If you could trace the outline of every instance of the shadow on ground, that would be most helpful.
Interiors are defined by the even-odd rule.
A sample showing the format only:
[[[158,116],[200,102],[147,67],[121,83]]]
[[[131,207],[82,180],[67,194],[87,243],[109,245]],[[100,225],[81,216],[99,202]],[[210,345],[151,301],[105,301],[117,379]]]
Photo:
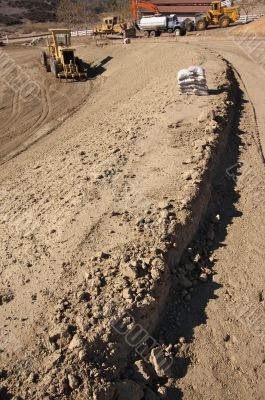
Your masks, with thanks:
[[[107,56],[107,57],[100,61],[98,64],[94,65],[85,64],[85,68],[87,71],[87,79],[91,80],[96,78],[99,75],[103,74],[106,70],[105,65],[114,58],[110,56]]]

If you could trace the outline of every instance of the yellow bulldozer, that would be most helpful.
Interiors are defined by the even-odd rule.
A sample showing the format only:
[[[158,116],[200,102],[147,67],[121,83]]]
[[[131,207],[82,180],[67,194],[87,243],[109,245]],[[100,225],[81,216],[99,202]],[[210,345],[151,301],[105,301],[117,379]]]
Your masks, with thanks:
[[[195,19],[195,26],[197,31],[201,31],[207,29],[208,25],[213,25],[218,26],[222,28],[226,28],[232,23],[236,22],[240,17],[240,15],[238,11],[238,7],[230,7],[222,6],[221,1],[213,1],[209,10],[206,14],[196,14]]]
[[[66,81],[69,77],[74,80],[84,78],[88,77],[87,76],[82,60],[75,55],[75,49],[71,47],[71,31],[68,29],[49,29],[50,35],[47,37],[48,51],[42,51],[41,56],[41,64],[45,67],[47,72],[51,72],[57,79],[66,78]]]
[[[135,37],[136,35],[136,31],[134,27],[129,27],[128,23],[125,21],[123,17],[119,16],[108,16],[103,18],[102,23],[102,24],[96,27],[93,31],[94,35],[106,35],[110,34],[123,35],[127,37]]]

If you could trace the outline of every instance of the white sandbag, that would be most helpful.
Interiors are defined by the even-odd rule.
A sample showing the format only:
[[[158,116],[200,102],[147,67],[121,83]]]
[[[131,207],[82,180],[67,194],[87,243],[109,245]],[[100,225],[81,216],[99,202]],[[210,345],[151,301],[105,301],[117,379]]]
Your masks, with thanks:
[[[204,96],[209,95],[209,94],[208,90],[189,89],[185,89],[187,90],[181,90],[179,93],[180,95],[185,94],[196,95],[200,96]]]
[[[192,75],[193,74],[189,71],[187,70],[189,69],[183,69],[179,71],[177,76],[177,80],[180,81],[182,81],[191,77]]]
[[[200,76],[205,77],[205,69],[203,67],[199,66],[190,66],[187,70],[196,76]]]
[[[193,92],[199,91],[203,91],[208,92],[208,87],[205,85],[190,85],[186,86],[179,86],[179,91],[182,92],[194,91]]]
[[[190,85],[192,84],[184,86],[179,86],[179,90],[181,91],[196,90],[208,91],[208,89],[207,85]]]
[[[196,77],[198,78],[193,77],[191,78],[189,78],[184,80],[178,81],[179,85],[190,84],[194,84],[198,83],[202,84],[206,84],[206,79],[202,77]]]
[[[195,92],[196,94],[201,95],[208,95],[209,93],[208,89],[196,89]]]
[[[199,91],[195,93],[196,95],[201,96],[208,96],[209,94],[209,92],[207,91]]]
[[[205,91],[203,90],[207,91],[208,89],[208,87],[206,86],[196,86],[192,85],[188,87],[183,87],[185,88],[181,87],[179,89],[180,91],[195,90],[200,90]]]
[[[194,85],[195,86],[207,86],[206,81],[198,81],[198,82],[194,80],[190,80],[188,81],[183,81],[179,83],[179,87],[183,87],[183,88]]]
[[[209,95],[208,90],[205,73],[205,69],[200,66],[191,66],[187,69],[183,69],[179,71],[177,77],[179,88],[180,94],[186,94],[205,95]]]
[[[195,89],[194,87],[190,87],[183,89],[181,87],[180,92],[187,93],[188,92],[193,93]]]

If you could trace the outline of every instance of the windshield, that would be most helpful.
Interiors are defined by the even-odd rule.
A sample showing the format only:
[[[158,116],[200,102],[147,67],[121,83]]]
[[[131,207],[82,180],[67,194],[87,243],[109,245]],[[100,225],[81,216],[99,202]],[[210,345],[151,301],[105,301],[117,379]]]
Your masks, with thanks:
[[[68,36],[67,34],[57,34],[55,35],[56,39],[56,40],[59,46],[68,46],[69,43]]]

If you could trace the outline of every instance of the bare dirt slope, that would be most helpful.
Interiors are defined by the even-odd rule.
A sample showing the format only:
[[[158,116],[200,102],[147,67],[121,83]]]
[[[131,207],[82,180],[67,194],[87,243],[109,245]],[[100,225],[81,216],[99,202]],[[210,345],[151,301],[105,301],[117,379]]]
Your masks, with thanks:
[[[98,76],[89,98],[75,114],[51,134],[1,167],[2,194],[1,199],[1,328],[2,350],[1,395],[9,398],[18,393],[23,399],[84,398],[84,392],[89,399],[151,399],[263,399],[265,391],[264,304],[264,171],[265,125],[263,109],[264,100],[263,43],[250,41],[210,41],[200,37],[190,39],[194,45],[170,43],[143,43],[124,47],[117,45],[79,49],[84,59],[94,57]],[[167,306],[153,337],[176,358],[176,369],[171,376],[153,377],[152,372],[137,370],[135,358],[123,374],[115,393],[112,385],[102,385],[111,377],[120,378],[119,372],[126,367],[125,354],[121,354],[119,343],[101,334],[108,331],[107,321],[122,307],[137,307],[152,314],[152,297],[167,291],[170,285],[162,279],[156,287],[156,278],[163,269],[160,256],[164,248],[156,242],[156,236],[165,237],[159,219],[182,225],[189,219],[190,209],[187,205],[193,190],[200,185],[200,164],[207,154],[197,163],[192,143],[205,137],[204,122],[199,123],[198,116],[212,108],[222,108],[225,98],[220,96],[216,77],[222,76],[223,64],[208,51],[195,49],[196,42],[215,49],[232,63],[240,88],[236,95],[235,112],[230,138],[214,183],[214,190],[208,216],[184,254],[179,265],[174,266],[171,278],[173,285]],[[180,99],[174,82],[176,69],[191,64],[205,64],[212,89],[210,99]],[[193,272],[198,269],[206,273],[194,279]],[[125,383],[130,391],[122,392]],[[176,243],[182,240],[180,231]],[[86,337],[88,349],[82,342]],[[104,358],[107,347],[109,358]],[[96,387],[105,389],[97,393]],[[18,360],[23,360],[23,370]]]
[[[104,369],[104,380],[121,370],[126,360],[118,359],[120,364],[115,365],[115,358],[106,366],[96,353],[103,345],[101,357],[109,344],[103,334],[109,329],[106,322],[119,308],[133,305],[144,310],[154,306],[158,294],[166,295],[169,284],[158,279],[165,269],[162,255],[161,240],[168,241],[165,227],[184,224],[190,213],[188,202],[196,193],[211,155],[211,147],[219,137],[214,132],[219,123],[213,120],[210,110],[214,108],[221,122],[227,105],[227,92],[219,84],[227,84],[225,64],[209,53],[178,42],[146,44],[89,46],[78,49],[83,59],[95,59],[92,71],[98,76],[92,92],[80,109],[49,135],[44,137],[19,155],[1,165],[1,279],[3,287],[1,295],[2,357],[5,363],[3,378],[3,393],[19,393],[25,398],[43,399],[45,395],[76,398],[92,397],[90,385],[101,385],[99,370]],[[210,97],[180,98],[176,84],[176,72],[189,64],[205,65],[211,93]],[[76,364],[79,345],[69,344],[75,332],[96,348],[92,353],[97,357],[86,364],[86,357]],[[37,331],[40,339],[36,356],[32,353]],[[75,87],[70,84],[62,88],[71,96]],[[117,343],[113,343],[111,354],[120,356]],[[135,266],[141,270],[139,280],[133,280]],[[26,369],[19,372],[17,368],[21,359]],[[37,389],[31,387],[37,378],[40,384]],[[130,258],[132,267],[124,265]],[[102,342],[94,340],[100,333]],[[55,98],[60,98],[58,85]],[[113,387],[108,394],[113,399]],[[22,385],[14,385],[18,378]],[[67,330],[58,336],[58,330]],[[69,367],[74,375],[67,372]],[[90,372],[91,380],[86,379]]]
[[[233,30],[233,34],[238,35],[247,36],[250,38],[252,38],[254,36],[264,36],[265,34],[265,17],[262,17],[258,19],[257,20],[245,25],[237,27],[237,28]]]
[[[244,42],[244,46],[229,42],[223,43],[212,41],[206,46],[213,47],[233,64],[241,91],[237,105],[237,118],[233,127],[233,133],[223,160],[223,167],[220,171],[215,183],[215,193],[212,207],[220,214],[221,222],[212,247],[212,257],[207,264],[212,265],[216,274],[212,282],[196,292],[190,306],[190,312],[179,310],[181,326],[177,333],[186,337],[187,344],[181,345],[183,349],[179,386],[181,391],[180,398],[187,399],[263,399],[265,392],[264,370],[265,366],[265,335],[264,292],[265,288],[264,253],[265,226],[264,221],[264,198],[265,194],[264,175],[265,124],[263,111],[265,82],[264,73],[259,57],[265,47],[261,42]],[[204,235],[203,230],[193,244],[201,247],[200,242]]]
[[[76,109],[89,94],[93,85],[93,80],[81,83],[75,82],[73,87],[72,82],[68,82],[68,85],[61,84],[45,71],[40,62],[41,48],[26,48],[22,45],[6,47],[2,55],[2,61],[5,72],[2,77],[0,93],[1,102],[0,117],[2,122],[0,128],[0,163],[3,163],[18,153],[32,144],[38,138],[46,135],[57,126],[74,110]]]

